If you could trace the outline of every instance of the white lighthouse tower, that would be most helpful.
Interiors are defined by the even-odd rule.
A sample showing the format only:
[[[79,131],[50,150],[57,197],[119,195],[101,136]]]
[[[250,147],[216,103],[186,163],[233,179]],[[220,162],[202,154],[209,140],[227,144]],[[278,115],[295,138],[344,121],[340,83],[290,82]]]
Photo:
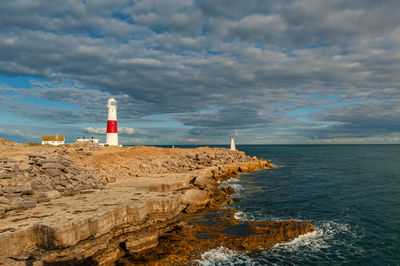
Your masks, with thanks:
[[[108,101],[107,108],[108,106],[108,115],[107,128],[106,143],[110,146],[118,146],[118,141],[117,120],[117,108],[116,101],[112,96]]]
[[[231,138],[230,145],[230,150],[234,150],[232,151],[236,150],[234,138]]]

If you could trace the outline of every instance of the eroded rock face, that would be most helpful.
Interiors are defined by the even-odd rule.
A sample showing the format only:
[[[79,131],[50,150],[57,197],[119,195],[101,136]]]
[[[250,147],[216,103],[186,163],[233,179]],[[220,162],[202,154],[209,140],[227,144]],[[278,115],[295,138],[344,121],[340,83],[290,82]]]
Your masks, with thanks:
[[[116,181],[115,180],[91,173],[87,169],[74,165],[70,160],[63,156],[51,154],[38,153],[26,155],[26,160],[17,160],[6,158],[0,159],[0,196],[9,200],[9,202],[2,200],[2,204],[9,205],[5,212],[0,210],[0,217],[13,210],[18,211],[36,207],[38,203],[48,202],[56,198],[63,196],[69,196],[78,194],[82,191],[89,189],[96,189],[103,188],[105,184]]]
[[[46,153],[30,154],[27,160],[4,158],[0,160],[0,217],[0,258],[16,263],[23,262],[40,265],[42,262],[55,264],[66,263],[75,264],[108,263],[123,255],[127,250],[137,254],[151,248],[157,247],[160,241],[174,232],[186,232],[194,240],[198,231],[207,229],[202,225],[187,221],[180,224],[181,216],[196,213],[204,209],[216,210],[222,204],[233,203],[225,197],[235,192],[230,188],[221,189],[219,182],[246,172],[271,166],[266,161],[246,156],[240,152],[233,152],[222,149],[211,149],[207,148],[179,151],[179,149],[138,148],[141,154],[148,152],[149,156],[134,158],[135,148],[112,148],[104,150],[96,146],[89,149],[73,146],[57,147],[55,151],[50,146]],[[250,250],[254,241],[247,237],[236,241]],[[190,260],[193,256],[182,257],[171,253],[168,259],[175,262],[181,260]],[[252,226],[255,235],[264,235],[262,226]],[[226,233],[220,231],[215,239],[214,244],[225,238]],[[109,174],[115,171],[121,175],[117,179]],[[291,235],[283,235],[289,238],[298,234],[295,232]],[[213,245],[204,243],[205,248]]]
[[[202,216],[188,217],[182,222],[178,224],[171,230],[160,236],[159,246],[140,252],[132,252],[128,250],[126,254],[118,260],[118,263],[128,265],[139,262],[148,265],[190,265],[194,260],[198,260],[202,254],[208,250],[222,246],[240,252],[257,252],[261,249],[265,249],[270,248],[279,243],[288,242],[303,234],[314,231],[314,227],[308,222],[293,221],[275,222],[262,221],[246,222],[242,222],[234,219],[234,210],[229,210],[225,212],[211,213]]]

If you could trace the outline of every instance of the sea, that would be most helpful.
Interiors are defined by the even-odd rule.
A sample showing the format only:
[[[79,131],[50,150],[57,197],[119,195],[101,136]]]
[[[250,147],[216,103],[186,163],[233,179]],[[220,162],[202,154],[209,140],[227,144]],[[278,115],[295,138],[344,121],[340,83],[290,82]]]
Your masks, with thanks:
[[[261,170],[254,173],[241,175],[240,179],[232,179],[227,182],[236,189],[234,209],[240,210],[234,218],[245,221],[269,220],[273,221],[294,220],[309,221],[317,228],[314,232],[301,236],[291,242],[277,245],[270,249],[254,254],[239,254],[222,246],[205,252],[199,261],[200,265],[400,265],[400,145],[238,145],[237,149],[243,151],[248,155],[270,160],[281,167],[274,169]]]

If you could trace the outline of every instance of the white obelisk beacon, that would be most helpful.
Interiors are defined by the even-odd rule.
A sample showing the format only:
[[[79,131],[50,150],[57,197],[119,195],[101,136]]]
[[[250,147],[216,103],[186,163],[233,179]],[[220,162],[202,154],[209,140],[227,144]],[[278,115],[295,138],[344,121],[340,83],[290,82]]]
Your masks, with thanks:
[[[235,138],[231,138],[230,145],[230,150],[236,150],[234,139]]]
[[[118,146],[118,141],[117,120],[117,107],[115,99],[112,96],[108,101],[107,108],[108,106],[108,115],[107,128],[106,143],[110,146]]]

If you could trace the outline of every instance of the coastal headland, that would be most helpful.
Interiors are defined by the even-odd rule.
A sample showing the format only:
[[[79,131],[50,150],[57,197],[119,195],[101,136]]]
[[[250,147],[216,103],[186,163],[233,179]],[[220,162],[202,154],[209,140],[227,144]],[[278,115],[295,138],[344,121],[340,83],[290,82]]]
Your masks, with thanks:
[[[221,188],[220,183],[248,172],[275,167],[271,162],[247,156],[243,152],[217,148],[175,149],[140,146],[128,147],[100,147],[94,144],[53,146],[36,146],[0,141],[0,265],[110,265],[117,261],[119,265],[137,263],[159,265],[185,265],[199,259],[206,250],[222,246],[242,252],[256,252],[261,248],[269,248],[279,243],[290,241],[302,234],[313,231],[314,227],[308,222],[291,221],[277,222],[242,222],[234,218],[235,210],[225,207],[234,202],[229,195],[235,192],[230,186]]]

